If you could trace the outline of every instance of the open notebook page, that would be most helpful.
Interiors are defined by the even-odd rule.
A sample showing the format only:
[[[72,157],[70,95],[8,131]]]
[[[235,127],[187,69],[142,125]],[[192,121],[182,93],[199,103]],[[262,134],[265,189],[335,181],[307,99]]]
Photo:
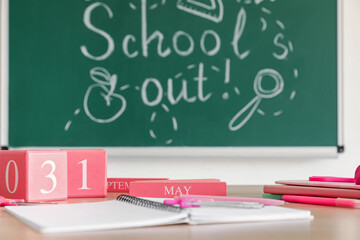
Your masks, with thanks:
[[[200,224],[209,223],[244,222],[267,221],[289,220],[302,219],[311,219],[311,215],[310,211],[293,209],[281,207],[266,207],[259,209],[224,208],[212,207],[190,208],[182,210],[179,212],[171,212],[139,206],[124,202],[113,200],[103,202],[54,205],[30,206],[12,206],[6,207],[6,211],[15,216],[27,224],[42,232],[68,232],[127,228],[149,226],[168,225],[182,223]]]
[[[27,224],[40,231],[45,232],[68,232],[81,231],[100,230],[139,227],[172,224],[186,222],[188,217],[188,212],[183,212],[179,213],[157,210],[134,205],[114,200],[101,202],[53,205],[31,206],[12,206],[6,207],[6,211],[15,216]]]
[[[254,222],[286,220],[311,219],[313,218],[310,211],[304,210],[293,209],[284,207],[272,206],[267,206],[261,209],[225,208],[214,207],[212,208],[206,208],[202,207],[198,208],[191,208],[190,217],[190,223],[193,224],[214,223],[245,222]]]

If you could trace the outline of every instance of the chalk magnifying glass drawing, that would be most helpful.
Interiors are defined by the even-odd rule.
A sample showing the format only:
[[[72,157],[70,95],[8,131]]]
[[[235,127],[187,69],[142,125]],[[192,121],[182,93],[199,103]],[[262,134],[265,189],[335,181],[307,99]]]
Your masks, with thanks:
[[[234,116],[229,123],[229,128],[231,131],[235,131],[239,129],[245,125],[249,120],[257,109],[260,103],[263,99],[267,99],[274,98],[282,92],[284,88],[284,82],[282,76],[276,70],[272,69],[261,69],[257,74],[254,80],[254,86],[253,84],[254,91],[256,95],[251,101],[238,112]],[[262,85],[262,80],[263,82],[264,77],[268,77],[272,78],[275,82],[275,86],[271,89],[264,89]]]

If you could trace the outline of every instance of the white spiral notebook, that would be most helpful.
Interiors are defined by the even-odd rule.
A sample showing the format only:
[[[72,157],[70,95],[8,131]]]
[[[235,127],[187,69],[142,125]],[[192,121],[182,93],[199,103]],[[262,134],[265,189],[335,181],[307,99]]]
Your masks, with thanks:
[[[28,225],[39,231],[46,233],[52,233],[103,230],[165,225],[170,225],[184,223],[195,224],[218,223],[243,222],[273,221],[290,220],[312,219],[311,211],[293,209],[282,207],[271,206],[258,209],[225,208],[219,207],[211,207],[189,208],[183,209],[144,199],[121,195],[117,200],[89,203],[67,204],[32,206],[7,206],[6,211],[18,218]]]

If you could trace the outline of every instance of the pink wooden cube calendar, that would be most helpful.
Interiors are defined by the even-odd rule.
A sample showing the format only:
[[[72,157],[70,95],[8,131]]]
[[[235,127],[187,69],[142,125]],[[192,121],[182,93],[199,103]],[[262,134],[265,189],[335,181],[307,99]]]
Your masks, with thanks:
[[[71,149],[67,150],[63,150],[67,152],[68,160],[68,197],[105,197],[107,192],[106,187],[107,181],[107,160],[106,151],[101,149]]]
[[[67,157],[65,152],[59,151],[36,151],[14,150],[4,150],[0,152],[0,195],[9,198],[24,199],[27,201],[31,201],[62,200],[67,198]]]

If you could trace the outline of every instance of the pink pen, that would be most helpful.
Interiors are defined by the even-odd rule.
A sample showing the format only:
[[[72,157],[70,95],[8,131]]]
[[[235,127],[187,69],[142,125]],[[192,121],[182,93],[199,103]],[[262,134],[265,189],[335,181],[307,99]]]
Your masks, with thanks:
[[[196,195],[181,195],[179,196],[175,196],[173,200],[177,200],[185,198],[190,199],[188,198],[195,199],[198,201],[220,201],[227,202],[225,201],[234,202],[245,202],[250,203],[250,202],[262,204],[266,206],[274,206],[283,205],[285,201],[274,199],[259,198],[239,197],[226,197],[216,196]]]
[[[317,197],[304,196],[294,195],[282,195],[282,200],[289,202],[301,203],[310,204],[322,205],[333,206],[341,207],[358,208],[360,207],[360,200],[348,199],[335,198]]]
[[[192,203],[201,201],[196,199],[190,198],[183,198],[181,199],[167,199],[162,203],[169,205],[178,205],[182,208],[190,208],[195,207],[199,207],[201,206],[193,205],[189,204]]]
[[[257,202],[250,202],[230,201],[211,201],[201,200],[190,198],[182,198],[180,199],[170,199],[164,200],[164,204],[171,205],[178,205],[182,208],[204,207],[225,207],[236,208],[257,209],[262,208],[264,205]]]
[[[2,196],[0,196],[0,206],[10,206],[27,205],[44,204],[58,204],[55,202],[25,202],[25,200],[23,199],[9,199]]]
[[[327,176],[311,176],[313,177],[309,177],[309,181],[313,181],[330,182],[343,182],[354,183],[355,181],[355,179],[353,178],[335,177]]]
[[[0,196],[0,206],[16,206],[20,203],[24,203],[25,202],[24,199],[9,199],[2,196]]]

